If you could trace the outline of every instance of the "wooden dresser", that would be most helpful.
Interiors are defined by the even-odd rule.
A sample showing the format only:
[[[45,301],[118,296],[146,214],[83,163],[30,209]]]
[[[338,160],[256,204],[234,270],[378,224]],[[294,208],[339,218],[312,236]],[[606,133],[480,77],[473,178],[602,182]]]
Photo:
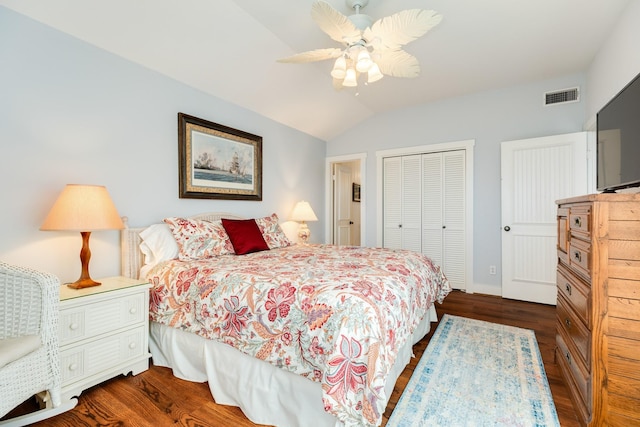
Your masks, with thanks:
[[[581,423],[590,426],[640,426],[640,194],[596,194],[558,201],[558,253],[557,284],[558,288],[557,309],[556,359],[570,391],[573,403]]]

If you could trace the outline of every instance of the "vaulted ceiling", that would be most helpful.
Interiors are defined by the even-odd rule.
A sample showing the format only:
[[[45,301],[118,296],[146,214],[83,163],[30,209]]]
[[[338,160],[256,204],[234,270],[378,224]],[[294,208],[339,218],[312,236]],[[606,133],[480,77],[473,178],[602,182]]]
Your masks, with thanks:
[[[450,97],[507,87],[585,71],[631,0],[371,0],[362,11],[376,20],[405,9],[433,9],[444,15],[442,22],[423,37],[407,45],[404,49],[419,59],[422,74],[414,80],[386,77],[372,85],[338,91],[333,89],[330,74],[332,61],[304,64],[281,64],[275,60],[306,50],[340,46],[319,29],[310,16],[312,0],[106,0],[89,2],[85,0],[0,0],[0,4],[94,45],[201,90],[324,140],[329,140],[375,114]],[[335,8],[346,15],[353,13],[343,0],[326,0]]]

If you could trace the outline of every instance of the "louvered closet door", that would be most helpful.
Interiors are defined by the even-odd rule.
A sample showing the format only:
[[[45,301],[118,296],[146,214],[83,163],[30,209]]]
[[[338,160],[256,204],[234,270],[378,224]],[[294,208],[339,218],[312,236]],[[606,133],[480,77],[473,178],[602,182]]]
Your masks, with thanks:
[[[419,252],[422,250],[421,228],[422,220],[422,182],[421,178],[422,174],[421,155],[403,156],[402,159],[402,248]]]
[[[422,156],[423,170],[423,196],[422,219],[422,253],[428,256],[438,265],[443,266],[443,209],[443,165],[441,152],[440,153],[426,154]]]
[[[395,249],[402,249],[402,243],[401,224],[402,222],[402,177],[401,168],[402,166],[401,157],[393,157],[383,159],[383,247]]]
[[[465,250],[466,244],[465,215],[465,202],[466,198],[465,185],[466,180],[465,173],[465,151],[452,151],[443,153],[444,177],[443,190],[443,233],[444,271],[454,289],[466,289],[466,282],[465,278],[466,264]]]
[[[426,154],[422,155],[423,175],[422,236],[422,252],[442,267],[452,286],[457,289],[466,289],[465,278],[466,261],[465,256],[465,151],[452,151]]]
[[[421,155],[386,158],[383,164],[384,169],[383,220],[384,227],[383,246],[389,248],[413,250],[419,252],[421,251],[421,239],[420,235],[421,223],[422,184],[421,179]]]
[[[383,247],[413,250],[427,255],[443,269],[453,287],[457,289],[466,289],[465,224],[466,213],[465,208],[466,193],[465,162],[466,151],[462,150],[442,152],[387,158],[383,160],[384,173],[383,216]]]

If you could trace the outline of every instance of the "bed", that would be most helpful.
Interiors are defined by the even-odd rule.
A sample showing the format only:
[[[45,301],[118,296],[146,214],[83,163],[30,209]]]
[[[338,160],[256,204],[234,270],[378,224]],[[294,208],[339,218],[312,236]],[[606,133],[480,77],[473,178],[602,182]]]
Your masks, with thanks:
[[[408,251],[324,245],[297,245],[290,242],[279,227],[276,215],[248,220],[228,213],[210,213],[187,218],[167,218],[163,223],[137,228],[126,227],[122,232],[122,275],[150,280],[150,347],[154,365],[170,367],[176,377],[192,381],[207,382],[214,400],[220,404],[238,406],[253,423],[280,426],[356,426],[379,425],[396,380],[412,356],[412,346],[429,332],[430,323],[437,320],[434,303],[443,300],[450,291],[449,284],[439,268],[423,255]]]

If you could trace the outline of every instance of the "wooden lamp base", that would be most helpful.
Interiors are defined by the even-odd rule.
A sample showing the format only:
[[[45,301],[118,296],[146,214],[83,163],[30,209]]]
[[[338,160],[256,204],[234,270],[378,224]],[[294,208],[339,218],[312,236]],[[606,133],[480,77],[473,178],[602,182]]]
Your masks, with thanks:
[[[89,247],[89,240],[91,232],[81,232],[83,243],[82,248],[80,253],[80,257],[82,266],[82,270],[80,278],[76,281],[67,285],[69,287],[75,289],[79,289],[101,285],[101,283],[97,282],[90,278],[88,267],[89,261],[91,257],[91,253]]]
[[[79,289],[101,285],[101,283],[97,282],[90,278],[84,279],[81,278],[76,281],[72,283],[67,284],[68,287],[71,288],[75,289]]]

